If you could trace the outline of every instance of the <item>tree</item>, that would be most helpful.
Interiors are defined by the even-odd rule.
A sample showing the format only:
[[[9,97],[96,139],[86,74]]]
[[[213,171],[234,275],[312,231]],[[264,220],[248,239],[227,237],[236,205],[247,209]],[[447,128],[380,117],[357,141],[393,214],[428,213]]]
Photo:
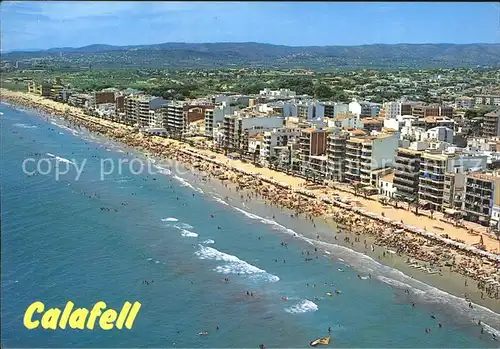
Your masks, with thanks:
[[[397,196],[393,196],[391,199],[394,204],[396,209],[398,209],[398,203],[402,201],[400,197],[396,195]]]
[[[329,99],[332,95],[332,90],[326,85],[322,83],[319,84],[314,87],[314,96],[319,99]]]
[[[363,186],[361,183],[357,182],[353,185],[353,187],[355,196],[358,196],[359,192]]]
[[[419,216],[419,200],[418,196],[414,198],[411,202],[411,203],[415,208],[415,215]]]
[[[474,110],[469,110],[471,109],[467,110],[466,111],[464,117],[467,119],[472,119],[477,117],[481,115],[478,115],[478,111]]]

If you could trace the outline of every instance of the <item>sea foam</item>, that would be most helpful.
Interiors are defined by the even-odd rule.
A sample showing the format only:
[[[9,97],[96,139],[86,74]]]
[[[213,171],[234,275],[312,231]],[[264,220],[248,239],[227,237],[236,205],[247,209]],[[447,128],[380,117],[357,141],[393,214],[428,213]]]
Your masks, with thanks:
[[[290,307],[286,308],[285,309],[286,312],[293,314],[304,313],[317,311],[318,310],[318,306],[313,302],[309,300],[306,299]]]
[[[178,222],[178,219],[174,217],[167,217],[169,218],[165,218],[161,219],[161,221],[166,222]]]
[[[60,157],[56,155],[49,153],[45,154],[50,157],[54,158],[59,161],[61,162],[70,163],[74,165],[76,164],[72,161],[65,158]]]
[[[190,187],[191,189],[196,190],[195,187],[192,186],[188,181],[183,178],[176,175],[174,175],[173,178],[177,180],[181,183],[182,186]]]
[[[154,165],[154,166],[158,171],[158,173],[166,175],[170,175],[172,173],[170,169],[162,167],[163,166],[158,165]]]
[[[270,225],[274,228],[282,231],[292,235],[299,235],[293,230],[286,227],[271,219],[268,219],[249,212],[244,210],[237,207],[232,207],[236,210],[242,213],[249,218],[256,220],[258,220],[262,223],[267,224],[265,225]]]
[[[184,229],[181,230],[181,235],[185,237],[198,237],[198,234],[194,232]]]
[[[246,275],[272,282],[276,282],[279,281],[279,277],[268,273],[266,271],[259,268],[244,261],[233,255],[227,254],[207,246],[199,245],[199,250],[195,252],[195,255],[202,259],[212,260],[226,262],[218,266],[214,270],[223,274],[233,274]]]
[[[22,123],[16,123],[14,124],[13,125],[13,126],[21,128],[29,129],[33,129],[38,128],[38,127],[34,125],[30,125]]]
[[[306,237],[270,219],[265,218],[236,207],[232,207],[236,210],[242,213],[250,219],[258,220],[264,224],[271,225],[283,232],[299,238],[312,245],[316,245],[321,246],[332,251],[336,257],[347,265],[359,271],[374,274],[378,280],[398,289],[410,289],[417,299],[421,302],[435,304],[443,304],[449,306],[462,317],[479,319],[488,324],[491,329],[485,327],[485,331],[492,333],[500,330],[500,325],[495,328],[490,324],[500,324],[500,315],[485,307],[475,304],[473,309],[470,309],[466,300],[448,293],[437,288],[415,279],[394,268],[382,264],[369,256],[346,247],[332,243],[317,240]]]
[[[218,202],[224,205],[229,206],[229,204],[227,202],[220,198],[216,196],[212,196],[213,199]]]

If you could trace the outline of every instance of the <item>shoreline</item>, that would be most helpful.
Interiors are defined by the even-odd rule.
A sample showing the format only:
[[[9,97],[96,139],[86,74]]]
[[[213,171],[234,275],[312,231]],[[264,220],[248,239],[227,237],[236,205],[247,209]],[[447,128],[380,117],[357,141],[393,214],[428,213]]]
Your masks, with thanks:
[[[370,257],[373,261],[401,272],[412,279],[464,300],[464,293],[475,304],[481,305],[500,315],[500,303],[494,299],[481,299],[480,292],[474,285],[474,279],[463,276],[453,271],[443,270],[438,274],[429,274],[423,270],[412,268],[407,262],[409,255],[387,252],[392,249],[376,244],[374,236],[361,233],[353,233],[347,230],[337,231],[337,224],[333,219],[326,217],[315,218],[312,222],[299,214],[297,218],[302,220],[304,224],[310,225],[312,232],[302,231],[301,235],[311,242],[320,250],[327,251],[328,258],[335,262],[343,262],[333,255],[334,254],[332,245],[343,247],[360,254]],[[288,220],[293,212],[288,209],[279,206],[261,196],[251,196],[251,200],[247,199],[247,195],[252,195],[252,189],[239,190],[237,185],[231,182],[218,181],[220,187],[216,191],[221,195],[227,195],[228,202],[234,207],[234,200],[242,210],[249,210],[252,214],[261,215],[266,219],[272,220],[289,228],[282,220]],[[252,209],[256,205],[263,205],[270,211],[255,213]],[[367,268],[359,265],[355,266],[350,266],[364,275],[368,274]],[[367,246],[374,245],[374,252],[363,244],[366,239]],[[343,241],[347,237],[351,237],[350,242]],[[359,237],[359,241],[352,241],[354,237]],[[197,175],[194,183],[199,183]],[[319,231],[315,229],[316,225],[320,227]],[[329,232],[325,232],[322,228],[326,228]],[[466,280],[469,286],[464,286]],[[214,183],[211,179],[208,183]],[[242,192],[244,196],[242,200],[241,196]],[[399,289],[403,288],[392,285]],[[218,190],[223,190],[224,194]],[[316,239],[319,234],[320,238]]]
[[[352,237],[369,236],[374,242],[367,241],[368,245],[374,244],[378,248],[383,247],[395,249],[395,254],[402,259],[407,255],[424,261],[433,265],[434,270],[441,269],[441,273],[459,276],[470,274],[466,269],[481,270],[483,275],[498,276],[498,271],[492,266],[486,266],[478,255],[439,245],[443,242],[405,231],[396,234],[387,228],[388,222],[382,222],[358,209],[327,200],[323,197],[302,189],[299,182],[294,190],[292,185],[279,182],[274,179],[255,174],[240,168],[230,166],[229,160],[225,163],[204,156],[205,151],[192,152],[190,147],[174,140],[143,136],[132,132],[129,127],[93,117],[86,117],[81,111],[74,116],[72,112],[62,111],[36,102],[21,93],[18,97],[12,96],[6,99],[20,105],[60,117],[81,124],[92,132],[96,132],[134,148],[146,151],[153,155],[178,161],[187,168],[209,173],[212,178],[222,180],[223,184],[227,181],[242,189],[249,189],[254,195],[275,206],[287,209],[307,219],[326,219],[326,223],[334,225],[340,223],[342,233]],[[496,302],[498,298],[498,289],[489,292],[496,298],[489,298],[487,290],[482,290],[489,302],[482,302],[480,296],[481,290],[471,292],[470,299],[478,304]],[[444,253],[449,254],[452,267],[442,266]],[[343,242],[351,243],[352,247],[361,245],[360,241],[349,240]],[[416,280],[438,278],[428,274],[429,278],[415,276]],[[415,275],[426,276],[426,274],[415,271]],[[472,276],[474,280],[480,279],[477,274]],[[440,248],[440,253],[436,253],[434,247]],[[475,286],[469,282],[469,290]],[[390,222],[397,227],[399,222]],[[65,108],[75,108],[60,104]],[[359,247],[355,251],[363,253]],[[332,231],[332,237],[337,235]]]

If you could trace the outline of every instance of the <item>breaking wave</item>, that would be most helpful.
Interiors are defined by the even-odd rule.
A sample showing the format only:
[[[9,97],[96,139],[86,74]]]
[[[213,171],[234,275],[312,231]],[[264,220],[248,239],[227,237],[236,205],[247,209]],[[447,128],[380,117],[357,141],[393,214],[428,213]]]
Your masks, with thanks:
[[[72,161],[65,158],[60,157],[50,153],[45,154],[50,157],[54,158],[59,161],[61,162],[70,163],[74,165],[76,164]]]
[[[38,128],[38,127],[34,125],[30,125],[22,123],[16,123],[14,124],[13,125],[13,126],[21,128],[29,129],[33,129]]]
[[[184,237],[198,237],[198,234],[194,232],[184,229],[181,230],[181,235]]]
[[[293,314],[304,313],[317,311],[318,310],[318,306],[313,302],[309,300],[306,299],[290,307],[286,308],[285,309],[286,312]]]
[[[194,253],[200,259],[205,260],[213,260],[223,262],[222,264],[217,266],[214,270],[225,275],[229,274],[248,275],[254,278],[263,279],[270,282],[276,282],[280,280],[279,277],[269,273],[259,268],[244,261],[233,255],[227,254],[207,246],[200,245],[199,244],[199,250]]]
[[[161,221],[166,222],[178,222],[178,219],[174,217],[167,217],[169,218],[165,218],[161,219]]]

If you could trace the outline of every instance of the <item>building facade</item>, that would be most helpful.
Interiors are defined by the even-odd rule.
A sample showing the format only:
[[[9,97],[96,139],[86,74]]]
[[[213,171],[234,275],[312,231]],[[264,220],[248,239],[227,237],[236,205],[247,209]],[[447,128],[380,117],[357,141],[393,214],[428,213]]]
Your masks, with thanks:
[[[473,173],[466,176],[465,191],[465,199],[463,203],[463,208],[464,218],[469,221],[476,222],[483,225],[488,226],[492,223],[495,224],[495,219],[492,220],[493,213],[493,206],[500,206],[500,176],[497,174]]]

